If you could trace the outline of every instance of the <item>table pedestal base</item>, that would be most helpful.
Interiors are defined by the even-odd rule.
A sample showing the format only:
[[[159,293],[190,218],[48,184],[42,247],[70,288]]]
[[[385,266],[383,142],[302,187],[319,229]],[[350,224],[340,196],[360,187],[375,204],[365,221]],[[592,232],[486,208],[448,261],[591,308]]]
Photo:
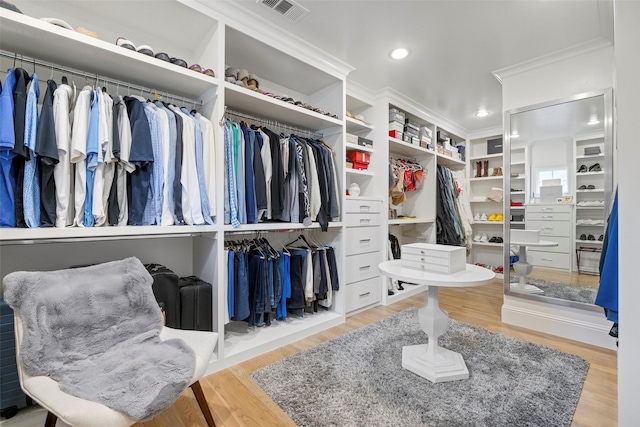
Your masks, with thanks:
[[[469,372],[461,354],[441,347],[436,347],[435,352],[437,356],[433,359],[428,356],[428,348],[430,344],[403,346],[402,363],[402,367],[434,383],[444,382],[465,379],[469,379]]]
[[[527,262],[526,255],[526,246],[520,246],[519,261],[513,264],[514,270],[519,276],[519,283],[510,283],[510,288],[512,291],[531,294],[542,294],[545,292],[536,286],[532,285],[526,283],[527,277],[532,271],[533,266]]]

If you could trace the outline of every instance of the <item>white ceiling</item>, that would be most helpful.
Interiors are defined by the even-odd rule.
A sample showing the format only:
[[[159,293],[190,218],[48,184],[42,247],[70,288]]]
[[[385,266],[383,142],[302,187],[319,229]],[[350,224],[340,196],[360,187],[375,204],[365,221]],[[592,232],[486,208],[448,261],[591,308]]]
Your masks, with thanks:
[[[254,0],[234,0],[239,4],[264,17],[274,25],[292,33],[355,67],[347,79],[374,91],[389,87],[415,100],[428,109],[471,132],[502,125],[501,85],[490,72],[601,37],[612,41],[613,28],[611,0],[512,0],[508,1],[470,0],[417,0],[413,1],[365,0],[297,0],[311,12],[296,24]],[[389,52],[400,45],[410,50],[409,58],[399,61],[390,59]],[[480,107],[490,111],[489,117],[478,118],[474,115]]]

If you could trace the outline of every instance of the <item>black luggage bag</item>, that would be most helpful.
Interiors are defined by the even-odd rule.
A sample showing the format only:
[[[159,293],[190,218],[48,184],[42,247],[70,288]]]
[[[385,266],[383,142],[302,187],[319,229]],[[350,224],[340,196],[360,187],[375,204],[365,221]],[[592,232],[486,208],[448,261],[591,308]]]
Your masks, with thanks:
[[[212,306],[212,285],[202,280],[195,276],[189,276],[180,278],[180,310],[181,314],[180,323],[180,329],[192,330],[213,331]]]
[[[157,301],[164,309],[166,317],[166,326],[172,328],[180,329],[180,295],[179,276],[163,265],[151,263],[153,264],[144,264],[147,270],[153,278],[153,283],[152,287],[154,295]]]

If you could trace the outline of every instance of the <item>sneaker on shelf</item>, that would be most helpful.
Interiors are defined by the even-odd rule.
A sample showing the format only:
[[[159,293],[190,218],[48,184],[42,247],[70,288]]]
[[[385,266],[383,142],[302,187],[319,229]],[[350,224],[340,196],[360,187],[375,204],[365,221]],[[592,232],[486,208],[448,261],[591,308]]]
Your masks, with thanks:
[[[504,221],[504,215],[501,213],[500,213],[496,215],[496,217],[495,221],[501,222]]]
[[[481,238],[481,236],[482,235],[478,234],[474,236],[473,239],[474,242],[479,242]]]
[[[498,273],[503,273],[504,269],[503,266],[498,266],[495,268],[495,272]]]
[[[488,234],[482,234],[480,240],[480,242],[487,243],[489,240],[488,236],[486,235]]]
[[[475,222],[476,221],[480,221],[481,220],[481,216],[480,213],[476,213],[474,217]]]
[[[484,213],[483,213],[480,218],[480,221],[487,221],[487,215]]]

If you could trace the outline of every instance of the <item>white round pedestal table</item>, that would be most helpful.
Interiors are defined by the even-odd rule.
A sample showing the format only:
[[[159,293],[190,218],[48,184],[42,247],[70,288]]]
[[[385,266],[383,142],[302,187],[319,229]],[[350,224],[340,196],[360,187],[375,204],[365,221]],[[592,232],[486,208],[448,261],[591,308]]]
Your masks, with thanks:
[[[519,261],[513,264],[515,272],[519,275],[519,283],[510,283],[510,289],[513,291],[532,294],[542,294],[545,292],[536,286],[527,283],[527,276],[531,273],[533,266],[528,263],[526,257],[526,246],[535,247],[551,247],[558,246],[557,242],[541,240],[537,242],[520,242],[514,241],[510,242],[510,245],[516,245],[520,247],[519,252]]]
[[[483,267],[467,264],[465,270],[457,273],[449,274],[436,273],[403,267],[400,260],[392,260],[379,264],[379,269],[384,276],[419,285],[428,285],[428,300],[426,306],[418,310],[420,327],[428,336],[428,344],[408,346],[403,346],[402,367],[434,383],[465,379],[469,379],[469,372],[461,354],[438,346],[438,337],[446,332],[448,325],[448,314],[440,309],[438,299],[438,287],[461,287],[480,286],[490,284],[495,277],[495,273]]]

